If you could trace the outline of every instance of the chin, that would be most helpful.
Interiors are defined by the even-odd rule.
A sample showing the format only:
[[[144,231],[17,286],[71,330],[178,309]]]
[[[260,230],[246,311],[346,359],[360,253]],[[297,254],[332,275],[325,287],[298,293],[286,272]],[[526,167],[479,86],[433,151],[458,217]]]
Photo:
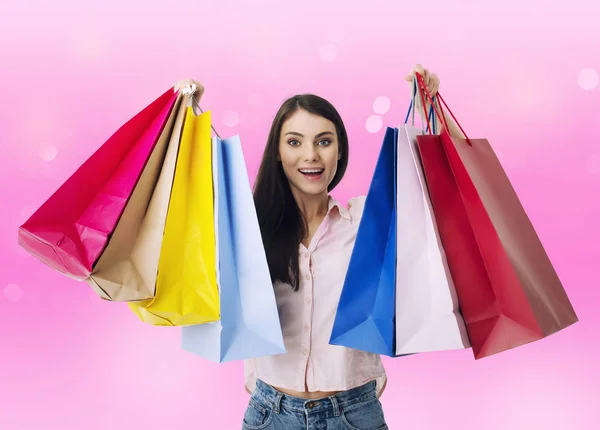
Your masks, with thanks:
[[[325,184],[294,184],[294,187],[303,194],[315,196],[323,194],[328,192],[327,185]]]

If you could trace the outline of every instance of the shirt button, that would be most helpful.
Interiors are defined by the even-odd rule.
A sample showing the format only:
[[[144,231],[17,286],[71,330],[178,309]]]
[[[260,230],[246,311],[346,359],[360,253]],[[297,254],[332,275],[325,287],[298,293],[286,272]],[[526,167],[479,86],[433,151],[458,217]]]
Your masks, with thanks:
[[[309,297],[308,296],[305,300],[306,304],[310,304],[311,302],[311,298]]]
[[[308,356],[308,351],[305,347],[302,351],[302,354],[306,356],[307,354]]]
[[[306,275],[305,278],[306,280],[310,280],[311,279],[310,275]]]
[[[304,325],[304,331],[308,332],[309,330],[309,326],[308,325]]]

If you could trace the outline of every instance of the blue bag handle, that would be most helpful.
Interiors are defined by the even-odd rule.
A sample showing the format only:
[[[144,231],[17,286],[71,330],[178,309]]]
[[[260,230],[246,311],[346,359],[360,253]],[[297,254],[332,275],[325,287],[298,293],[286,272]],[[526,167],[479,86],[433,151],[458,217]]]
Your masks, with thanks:
[[[411,125],[414,126],[414,114],[416,109],[413,109],[413,103],[415,100],[417,92],[417,82],[416,77],[413,80],[413,92],[412,96],[406,116],[405,121],[404,119],[404,124],[407,124],[409,116],[412,111],[412,120]],[[436,131],[436,121],[433,120],[435,113],[433,105],[435,103],[437,107],[437,98],[435,95],[433,98],[433,103],[430,107],[428,117],[429,121],[432,125],[433,134],[437,134]],[[429,125],[426,125],[425,133],[429,131]]]

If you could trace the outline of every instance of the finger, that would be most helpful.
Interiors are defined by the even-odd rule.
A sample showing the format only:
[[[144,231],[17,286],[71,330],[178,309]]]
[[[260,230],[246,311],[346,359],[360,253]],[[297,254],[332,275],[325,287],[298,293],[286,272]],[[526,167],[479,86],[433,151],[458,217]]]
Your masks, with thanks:
[[[415,71],[415,72],[412,76],[414,80],[416,80],[418,89],[421,89],[421,84],[423,79],[423,75],[421,74],[417,71]],[[417,75],[418,74],[421,76],[417,77]]]
[[[417,69],[416,73],[419,73],[421,77],[421,82],[422,80],[423,87],[427,86],[429,82],[429,78],[427,74],[427,70],[422,70],[420,73]]]
[[[188,79],[186,79],[178,81],[175,85],[177,89],[182,89],[190,85],[190,83]]]
[[[419,65],[415,65],[411,70],[409,74],[409,75],[413,77],[413,78],[416,77],[417,72],[418,73],[420,74],[420,72],[418,66]]]
[[[440,85],[440,81],[439,77],[435,74],[432,74],[431,76],[434,88],[433,91],[435,92],[432,94],[436,95],[439,90]]]
[[[428,95],[432,95],[433,87],[433,86],[430,82],[430,84],[426,86],[427,92],[430,94]]]
[[[430,83],[431,77],[429,71],[426,69],[424,69],[423,73],[423,77],[425,85],[428,86]]]
[[[434,75],[427,71],[427,86],[430,91],[430,92],[434,89],[436,84],[436,80],[435,75]]]

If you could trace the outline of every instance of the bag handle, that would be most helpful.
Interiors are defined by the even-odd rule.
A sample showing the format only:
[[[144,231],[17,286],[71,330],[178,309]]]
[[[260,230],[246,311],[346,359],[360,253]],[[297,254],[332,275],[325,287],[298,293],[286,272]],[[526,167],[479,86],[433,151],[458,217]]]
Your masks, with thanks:
[[[197,86],[194,84],[192,84],[180,90],[183,94],[189,94],[190,98],[192,102],[202,114],[204,112],[200,106],[194,95],[198,90]],[[221,137],[216,130],[213,125],[211,120],[211,127],[214,132],[219,139],[221,139]]]
[[[414,128],[414,122],[415,124],[414,118],[416,110],[417,81],[415,76],[413,80],[413,90],[411,99],[407,113],[403,124],[407,124],[409,116],[411,116],[411,124]],[[437,125],[435,120],[433,106],[430,106],[429,115],[428,114],[429,120],[433,120],[432,128],[433,134],[437,134],[436,131]],[[429,125],[428,123],[425,132],[429,131]],[[425,109],[424,105],[422,109]]]
[[[442,119],[443,129],[450,136],[448,125],[445,116],[440,113],[440,111],[443,111],[441,104],[439,107],[439,111],[432,99],[432,97],[426,86],[420,73],[416,72],[415,75],[419,84],[421,98],[424,106],[426,106],[424,93],[429,101],[431,101],[432,106],[435,110],[436,114]],[[469,145],[472,146],[471,140],[469,138],[444,100],[438,90],[436,95],[442,102],[465,137]],[[429,118],[428,120],[428,126],[429,124]]]

